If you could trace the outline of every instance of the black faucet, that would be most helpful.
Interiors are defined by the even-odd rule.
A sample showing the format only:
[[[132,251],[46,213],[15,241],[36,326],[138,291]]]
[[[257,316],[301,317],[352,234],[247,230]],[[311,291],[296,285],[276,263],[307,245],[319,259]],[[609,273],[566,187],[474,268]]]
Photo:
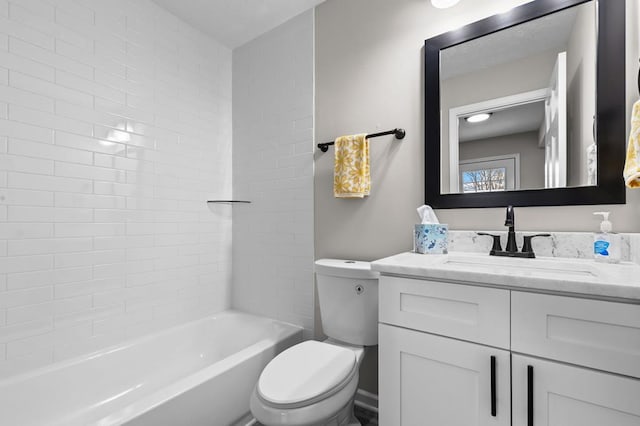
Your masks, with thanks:
[[[502,250],[500,242],[500,236],[491,234],[478,232],[477,235],[482,235],[491,236],[493,239],[493,244],[489,255],[512,257],[536,258],[530,241],[535,237],[550,237],[550,234],[539,234],[524,236],[523,239],[524,241],[522,251],[518,251],[515,232],[515,216],[513,206],[509,205],[507,208],[506,213],[505,226],[509,227],[507,237],[507,242],[506,249]]]
[[[506,210],[506,217],[504,225],[505,226],[509,227],[507,239],[507,243],[505,251],[509,253],[514,253],[518,252],[518,248],[516,243],[515,234],[515,217],[514,210],[513,206],[509,205]]]

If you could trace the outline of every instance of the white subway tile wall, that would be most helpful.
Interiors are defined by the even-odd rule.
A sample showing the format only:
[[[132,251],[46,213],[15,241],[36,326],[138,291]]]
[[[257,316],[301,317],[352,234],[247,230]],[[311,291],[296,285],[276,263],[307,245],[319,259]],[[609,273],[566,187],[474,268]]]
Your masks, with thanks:
[[[234,194],[237,199],[251,199],[252,204],[233,207],[233,305],[244,310],[290,322],[304,327],[306,337],[311,338],[313,334],[314,299],[313,294],[313,157],[314,153],[313,134],[313,11],[308,11],[266,34],[233,51],[233,121],[234,125],[233,170]]]
[[[231,209],[208,210],[205,200],[230,196],[232,190],[231,51],[164,11],[149,0],[0,0],[0,378],[108,346],[133,337],[231,307]]]

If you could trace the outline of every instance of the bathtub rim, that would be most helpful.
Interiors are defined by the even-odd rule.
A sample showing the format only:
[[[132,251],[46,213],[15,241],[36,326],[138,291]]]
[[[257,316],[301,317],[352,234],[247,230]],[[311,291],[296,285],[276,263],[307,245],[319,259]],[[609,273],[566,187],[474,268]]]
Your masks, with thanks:
[[[41,375],[68,367],[81,362],[126,349],[136,344],[152,340],[160,335],[172,331],[176,331],[208,320],[236,315],[246,316],[258,319],[265,319],[274,322],[285,324],[298,329],[305,330],[302,326],[264,316],[257,315],[234,309],[228,309],[200,318],[192,320],[136,337],[132,337],[112,345],[70,358],[61,360],[38,368],[20,373],[0,380],[0,388]]]
[[[181,395],[175,389],[181,389],[185,391],[198,387],[213,379],[217,376],[224,373],[234,367],[237,367],[268,350],[279,342],[275,341],[271,341],[267,344],[266,339],[263,339],[235,353],[231,356],[225,358],[193,374],[178,380],[174,383],[142,398],[134,403],[127,406],[107,416],[101,418],[95,422],[95,426],[112,425],[122,425],[170,401],[174,398]],[[286,339],[293,339],[297,333],[302,341],[302,327],[298,330],[293,330],[287,334]],[[134,413],[124,415],[118,418],[113,417],[134,405],[137,409]]]

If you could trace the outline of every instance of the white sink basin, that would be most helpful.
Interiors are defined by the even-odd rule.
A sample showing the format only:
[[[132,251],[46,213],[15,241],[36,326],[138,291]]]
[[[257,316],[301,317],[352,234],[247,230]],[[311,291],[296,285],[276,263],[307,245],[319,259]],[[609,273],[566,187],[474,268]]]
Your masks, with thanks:
[[[587,279],[602,278],[606,273],[606,269],[613,265],[599,264],[591,260],[559,258],[537,258],[531,259],[490,256],[485,254],[465,253],[450,253],[444,261],[447,266],[478,269],[478,273],[484,271],[494,273],[508,273],[519,275],[547,277],[551,276],[559,278]]]

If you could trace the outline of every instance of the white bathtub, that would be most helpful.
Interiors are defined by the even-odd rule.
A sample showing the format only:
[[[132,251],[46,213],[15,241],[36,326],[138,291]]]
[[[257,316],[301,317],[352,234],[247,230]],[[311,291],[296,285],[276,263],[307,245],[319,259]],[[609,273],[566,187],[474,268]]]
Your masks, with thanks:
[[[157,426],[200,425],[215,426],[230,425],[248,413],[249,396],[263,367],[280,351],[302,340],[302,329],[294,326],[273,320],[232,311],[227,311],[219,314],[134,340],[87,356],[59,363],[0,382],[0,426],[59,425],[106,425]]]

